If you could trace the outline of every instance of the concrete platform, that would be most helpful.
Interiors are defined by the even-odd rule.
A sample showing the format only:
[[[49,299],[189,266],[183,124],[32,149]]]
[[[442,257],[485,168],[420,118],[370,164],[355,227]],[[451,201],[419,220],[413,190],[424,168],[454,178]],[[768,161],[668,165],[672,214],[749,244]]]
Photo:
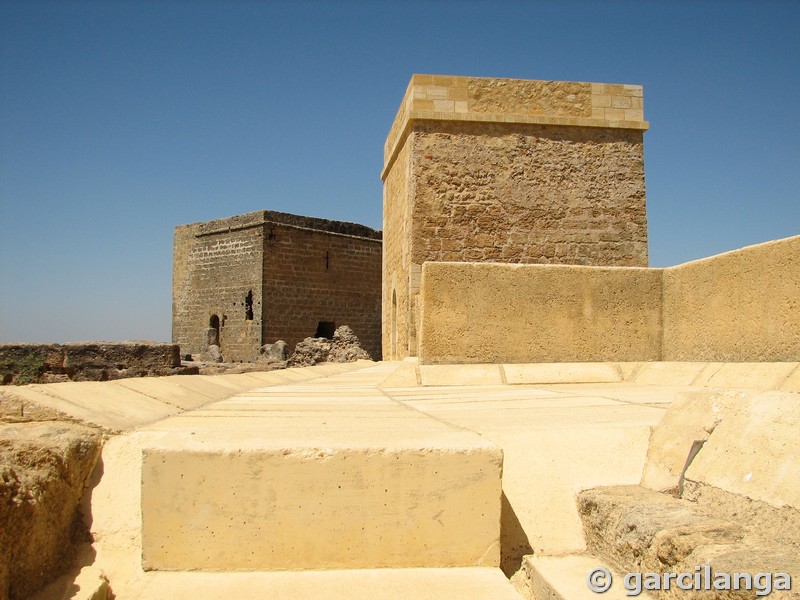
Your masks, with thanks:
[[[226,398],[252,389],[301,381],[308,381],[331,374],[370,368],[376,364],[371,361],[360,361],[355,363],[334,364],[267,372],[208,376],[198,375],[184,375],[163,377],[122,379],[108,382],[68,382],[8,387],[3,393],[30,403],[58,411],[69,417],[117,432],[128,431],[201,406],[211,401]]]
[[[512,598],[514,593],[495,567],[500,562],[508,576],[526,563],[523,555],[535,552],[538,572],[551,582],[544,598],[581,598],[585,587],[585,540],[576,504],[576,493],[590,487],[640,483],[651,433],[679,392],[703,390],[721,365],[619,363],[596,366],[533,367],[467,366],[429,370],[422,386],[422,368],[408,361],[292,370],[254,375],[164,379],[198,393],[229,395],[136,427],[109,440],[103,455],[103,475],[90,497],[96,566],[106,575],[117,598],[219,598],[232,596],[357,598],[363,588],[365,597]],[[767,367],[769,385],[787,385],[797,368]],[[575,373],[583,382],[563,382],[566,373]],[[187,401],[172,387],[172,403]],[[549,382],[521,383],[542,378]]]
[[[333,384],[299,396],[289,395],[285,387],[252,392],[140,429],[143,436],[142,483],[142,540],[144,568],[159,570],[274,570],[402,567],[495,566],[499,564],[499,525],[502,451],[479,435],[426,417],[374,391],[355,388],[348,391]]]

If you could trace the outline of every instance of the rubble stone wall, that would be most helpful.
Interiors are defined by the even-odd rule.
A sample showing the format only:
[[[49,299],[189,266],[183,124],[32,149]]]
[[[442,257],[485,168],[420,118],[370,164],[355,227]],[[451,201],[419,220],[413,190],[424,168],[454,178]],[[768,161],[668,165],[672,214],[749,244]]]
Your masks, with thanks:
[[[207,347],[207,331],[211,328],[218,329],[218,340],[226,362],[255,361],[262,338],[262,274],[264,225],[257,212],[239,217],[189,225],[176,228],[174,256],[173,305],[173,342],[180,344],[183,353],[202,353]],[[246,308],[249,293],[252,304],[252,315]]]
[[[166,375],[175,374],[181,367],[179,346],[175,344],[146,342],[92,342],[86,343],[51,344],[0,344],[0,384],[21,384],[54,382],[71,380],[78,381],[100,381],[131,377]]]

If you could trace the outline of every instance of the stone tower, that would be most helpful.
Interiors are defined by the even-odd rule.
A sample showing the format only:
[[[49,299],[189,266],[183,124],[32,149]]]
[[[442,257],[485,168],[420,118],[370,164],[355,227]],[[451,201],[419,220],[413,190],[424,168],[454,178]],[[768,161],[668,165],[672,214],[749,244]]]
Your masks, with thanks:
[[[642,86],[632,85],[413,75],[384,147],[383,247],[382,330],[383,357],[389,359],[416,355],[417,302],[422,264],[427,261],[479,261],[595,265],[648,266],[646,208],[642,137],[649,124],[643,120]]]
[[[180,344],[182,353],[201,353],[212,343],[219,346],[224,359],[231,362],[255,361],[263,344],[282,339],[292,348],[306,337],[331,337],[336,326],[348,324],[373,358],[380,358],[380,319],[381,233],[363,225],[261,210],[243,215],[175,227],[174,240],[173,285],[173,342]]]

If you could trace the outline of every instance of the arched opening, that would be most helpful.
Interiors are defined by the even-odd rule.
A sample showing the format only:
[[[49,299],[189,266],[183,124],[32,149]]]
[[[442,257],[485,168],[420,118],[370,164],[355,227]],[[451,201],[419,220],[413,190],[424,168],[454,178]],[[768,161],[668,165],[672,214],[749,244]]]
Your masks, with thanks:
[[[392,292],[391,326],[390,333],[390,344],[391,358],[396,360],[397,356],[397,299],[396,292],[394,289]]]
[[[219,316],[215,314],[210,317],[209,322],[209,328],[207,334],[207,345],[209,346],[213,345],[220,346],[220,321]]]

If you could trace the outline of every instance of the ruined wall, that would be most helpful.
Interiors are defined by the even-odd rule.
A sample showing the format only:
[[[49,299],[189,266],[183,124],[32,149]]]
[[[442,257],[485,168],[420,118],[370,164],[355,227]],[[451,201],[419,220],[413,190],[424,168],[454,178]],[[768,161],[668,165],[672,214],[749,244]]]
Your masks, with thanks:
[[[213,315],[219,319],[219,340],[225,361],[252,361],[257,358],[262,336],[262,274],[264,235],[263,214],[250,213],[246,215],[177,227],[175,235],[173,293],[173,341],[181,346],[181,353],[201,353],[207,348],[206,334]],[[248,293],[252,294],[252,319],[249,314],[246,304]]]
[[[315,336],[319,322],[331,322],[336,326],[349,325],[360,341],[363,348],[376,360],[381,357],[381,240],[291,226],[276,224],[267,224],[266,245],[263,256],[264,286],[263,318],[265,344],[281,339],[286,341],[291,352],[299,341]]]
[[[387,241],[401,235],[407,254],[389,249],[384,262],[384,348],[391,346],[392,335],[399,339],[397,358],[417,354],[419,273],[425,261],[447,261],[647,266],[647,233],[643,154],[643,133],[649,125],[643,121],[642,87],[625,85],[413,75],[384,147],[384,230]],[[409,288],[403,295],[404,309],[396,330],[388,325],[392,309],[388,279],[401,275]],[[407,223],[398,217],[402,214],[410,215]]]
[[[423,266],[421,305],[422,320],[420,350],[420,363],[513,363],[659,360],[661,351],[661,269],[591,267],[558,265],[511,265],[480,263],[428,263]]]
[[[791,238],[765,243],[666,269],[664,273],[664,360],[765,361],[800,361],[800,235]]]
[[[191,367],[181,368],[180,347],[176,344],[145,342],[90,342],[84,343],[52,344],[0,344],[0,384],[24,385],[34,383],[51,383],[63,381],[103,381],[130,377],[161,376],[191,372]]]

